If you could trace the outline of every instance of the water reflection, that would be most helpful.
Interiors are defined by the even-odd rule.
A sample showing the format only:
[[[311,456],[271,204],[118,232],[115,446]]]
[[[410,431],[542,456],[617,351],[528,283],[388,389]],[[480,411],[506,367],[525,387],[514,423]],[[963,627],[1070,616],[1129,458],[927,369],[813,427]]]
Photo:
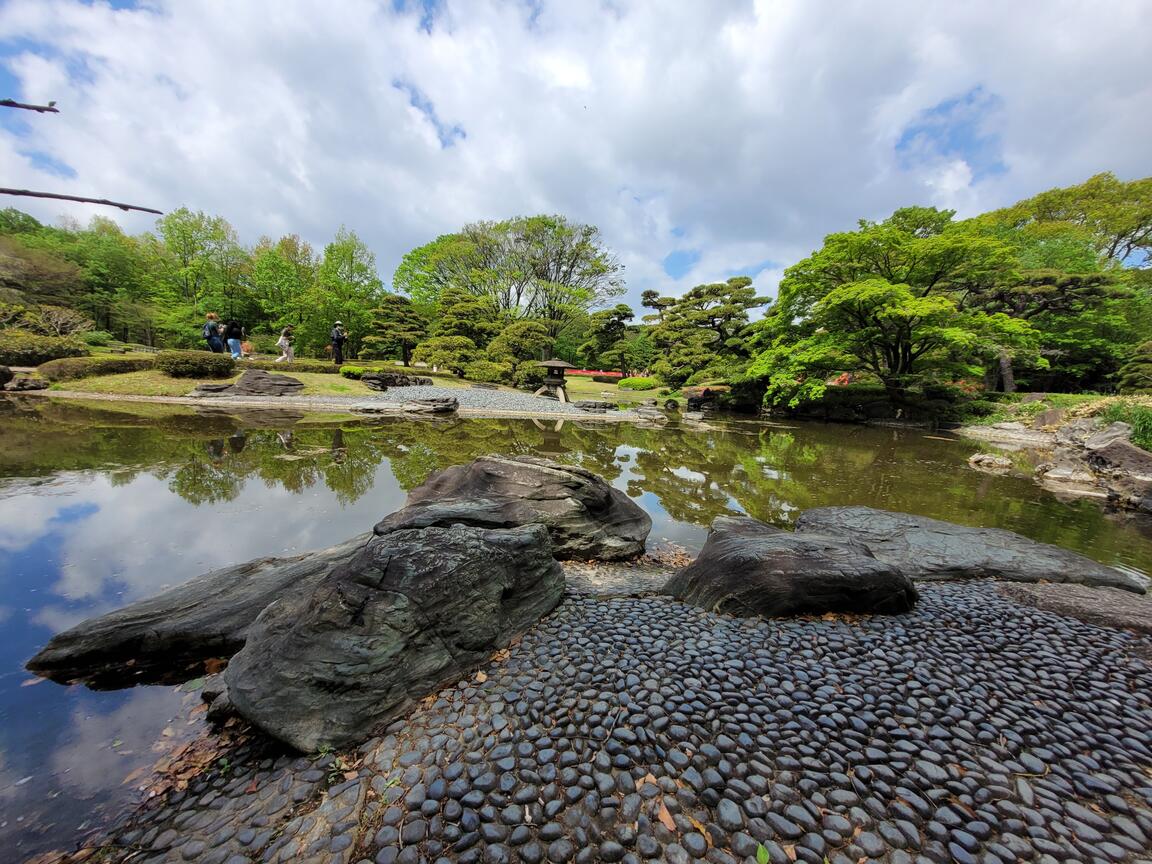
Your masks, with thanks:
[[[747,422],[719,422],[711,429],[643,429],[629,425],[509,420],[361,421],[277,413],[232,416],[223,410],[96,408],[37,400],[0,400],[0,748],[0,845],[20,844],[18,859],[74,832],[98,805],[117,806],[131,794],[119,779],[154,758],[149,748],[179,712],[181,695],[167,687],[104,694],[31,682],[21,665],[56,631],[214,568],[265,555],[289,554],[340,542],[403,504],[405,493],[438,469],[489,453],[542,455],[587,467],[623,489],[653,516],[653,537],[697,547],[715,515],[742,512],[785,526],[803,509],[830,504],[866,504],[978,525],[1002,527],[1084,552],[1100,560],[1152,571],[1152,536],[1146,520],[1105,515],[1093,503],[1062,504],[1026,479],[978,474],[964,466],[975,445],[931,439],[919,432],[815,425],[792,428]]]

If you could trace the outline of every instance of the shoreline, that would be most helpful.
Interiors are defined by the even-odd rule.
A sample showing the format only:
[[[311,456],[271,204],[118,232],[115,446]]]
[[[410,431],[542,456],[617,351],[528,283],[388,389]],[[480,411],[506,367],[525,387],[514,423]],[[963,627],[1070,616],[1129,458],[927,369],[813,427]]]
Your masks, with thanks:
[[[455,412],[433,415],[403,410],[404,403],[360,398],[332,397],[248,397],[218,396],[210,397],[133,395],[47,389],[19,392],[19,397],[55,398],[70,401],[91,401],[148,404],[162,404],[201,407],[218,407],[256,409],[285,409],[332,413],[342,411],[354,416],[367,417],[379,416],[406,417],[416,419],[461,417],[483,419],[532,419],[586,421],[613,423],[624,422],[642,422],[645,418],[633,411],[622,410],[600,413],[569,411],[525,411],[510,409],[459,407]]]

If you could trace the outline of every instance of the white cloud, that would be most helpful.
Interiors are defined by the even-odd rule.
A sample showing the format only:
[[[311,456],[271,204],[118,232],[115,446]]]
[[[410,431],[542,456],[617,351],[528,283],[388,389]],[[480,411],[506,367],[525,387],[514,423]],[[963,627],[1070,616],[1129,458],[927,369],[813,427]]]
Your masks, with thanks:
[[[137,11],[64,0],[9,0],[0,13],[0,36],[11,39],[6,65],[27,100],[58,100],[62,115],[25,117],[26,138],[0,128],[0,172],[9,185],[107,195],[168,209],[183,205],[227,216],[247,240],[294,230],[322,245],[345,223],[371,242],[386,279],[405,250],[471,220],[551,210],[598,224],[627,265],[631,301],[649,286],[671,293],[744,267],[768,267],[772,276],[819,245],[824,235],[911,203],[935,203],[972,213],[1109,169],[1127,178],[1150,173],[1146,142],[1152,137],[1152,81],[1146,73],[1146,46],[1152,42],[1152,4],[1122,0],[1102,6],[1071,1],[849,4],[800,0],[668,4],[651,0],[608,4],[445,0],[429,32],[422,28],[420,9],[397,15],[388,3],[364,0],[152,2]],[[900,135],[927,110],[978,88],[997,101],[985,124],[1005,171],[984,176],[970,169],[962,152],[898,160]],[[664,256],[687,247],[701,256],[683,279],[664,276]],[[29,151],[40,151],[78,172],[66,179],[37,166]],[[49,219],[64,211],[60,204],[37,203],[28,208]],[[148,217],[124,216],[130,231],[151,227]],[[413,103],[416,92],[434,108],[435,120]]]

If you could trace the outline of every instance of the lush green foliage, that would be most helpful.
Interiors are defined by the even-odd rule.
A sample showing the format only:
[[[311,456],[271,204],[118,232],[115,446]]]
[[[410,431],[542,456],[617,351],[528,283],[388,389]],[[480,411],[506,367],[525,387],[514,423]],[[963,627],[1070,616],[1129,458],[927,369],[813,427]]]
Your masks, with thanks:
[[[638,391],[642,391],[655,389],[661,385],[659,379],[651,377],[630,377],[620,379],[618,383],[619,389]]]
[[[41,377],[53,382],[76,380],[90,377],[139,371],[154,368],[155,362],[153,355],[98,355],[86,357],[73,357],[54,360],[45,363],[38,368],[38,372]]]
[[[364,367],[353,365],[343,365],[339,367],[339,374],[344,377],[355,380],[359,380],[368,370]]]
[[[1121,391],[1138,393],[1152,392],[1152,341],[1148,341],[1138,345],[1120,371],[1118,382]]]
[[[47,336],[11,328],[0,330],[0,365],[26,367],[38,366],[43,363],[62,358],[84,356],[89,352],[82,342],[70,337]]]
[[[228,377],[234,373],[235,363],[229,354],[219,354],[206,351],[161,351],[155,357],[155,368],[172,377],[185,378],[213,378]]]
[[[323,374],[339,374],[341,367],[337,367],[334,363],[318,360],[297,358],[291,363],[285,362],[281,363],[274,360],[262,360],[252,359],[244,360],[242,365],[244,369],[251,368],[277,372],[301,372]]]
[[[448,369],[458,376],[463,377],[465,368],[478,357],[478,349],[473,341],[463,336],[438,336],[427,340],[418,346],[413,356],[416,361],[426,363],[430,366]]]

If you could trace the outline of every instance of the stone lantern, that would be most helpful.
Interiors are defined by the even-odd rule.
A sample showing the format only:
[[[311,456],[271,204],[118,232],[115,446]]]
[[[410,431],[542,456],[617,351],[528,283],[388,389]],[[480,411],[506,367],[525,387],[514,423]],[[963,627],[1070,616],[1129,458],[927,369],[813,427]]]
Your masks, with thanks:
[[[546,375],[543,385],[533,394],[538,396],[546,393],[565,403],[570,401],[567,396],[565,384],[565,369],[573,369],[578,367],[558,359],[552,359],[536,364],[546,369]]]

